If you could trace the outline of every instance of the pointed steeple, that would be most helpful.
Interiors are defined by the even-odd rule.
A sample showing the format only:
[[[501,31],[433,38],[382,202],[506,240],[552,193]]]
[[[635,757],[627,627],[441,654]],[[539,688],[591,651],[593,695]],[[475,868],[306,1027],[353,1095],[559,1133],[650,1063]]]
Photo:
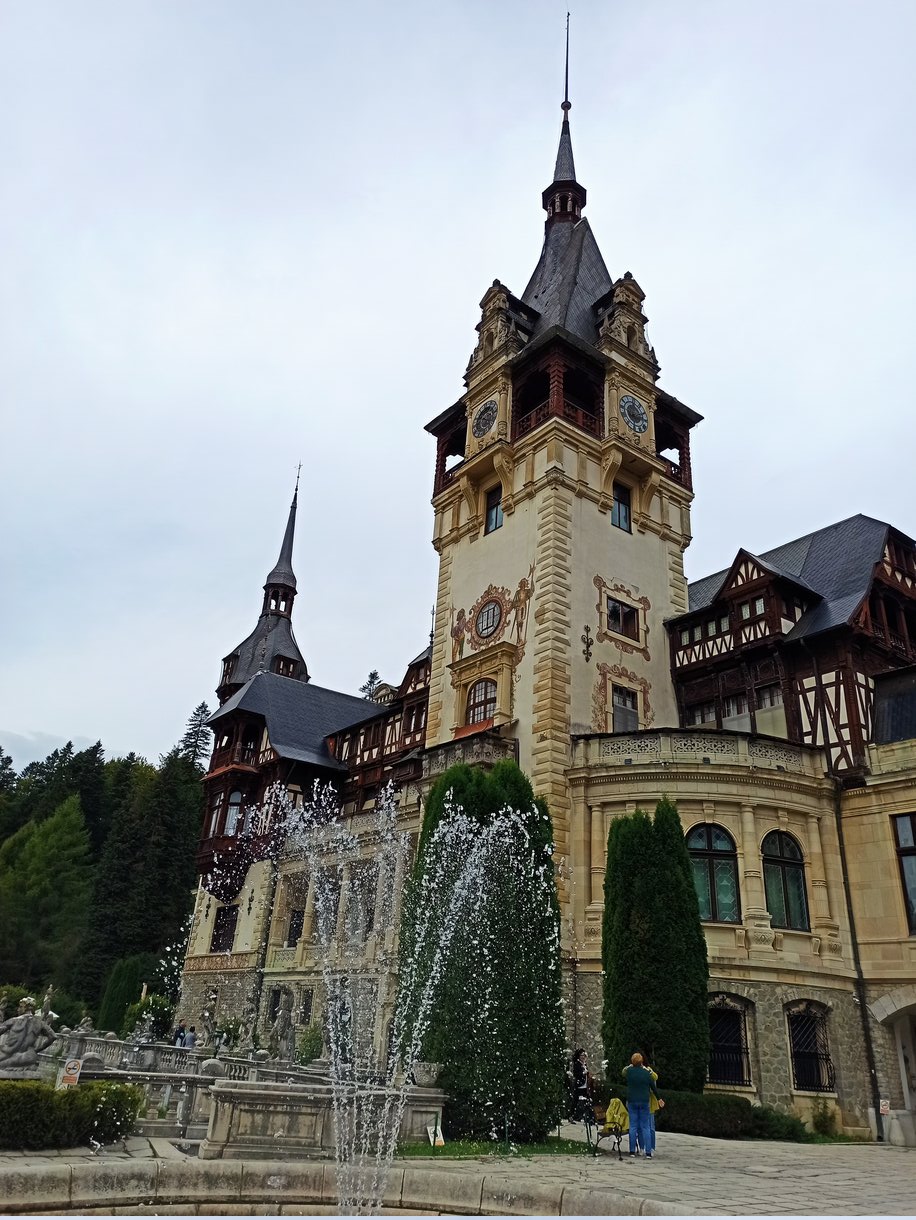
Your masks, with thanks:
[[[586,192],[576,179],[569,121],[569,113],[571,106],[569,99],[569,14],[567,14],[565,71],[564,80],[564,99],[561,105],[563,116],[553,182],[542,194],[542,204],[548,215],[547,222],[548,226],[556,222],[575,222],[579,220],[586,201]]]
[[[277,563],[268,575],[265,585],[265,591],[270,586],[274,585],[289,588],[295,591],[297,587],[295,575],[292,566],[292,554],[295,530],[299,477],[297,473],[296,486],[291,504],[286,528]]]
[[[267,672],[302,681],[309,681],[308,670],[293,633],[291,621],[292,608],[296,593],[296,579],[292,566],[292,557],[297,509],[299,476],[297,480],[279,556],[264,585],[264,596],[261,613],[254,631],[231,653],[223,659],[222,677],[217,691],[221,704],[259,672]]]
[[[612,281],[587,219],[581,215],[586,202],[586,190],[576,179],[569,121],[570,102],[568,97],[569,29],[567,20],[566,66],[562,124],[553,182],[542,194],[542,202],[547,215],[543,245],[538,263],[521,299],[539,313],[534,329],[534,337],[557,325],[594,346],[598,338],[595,304],[612,287]]]

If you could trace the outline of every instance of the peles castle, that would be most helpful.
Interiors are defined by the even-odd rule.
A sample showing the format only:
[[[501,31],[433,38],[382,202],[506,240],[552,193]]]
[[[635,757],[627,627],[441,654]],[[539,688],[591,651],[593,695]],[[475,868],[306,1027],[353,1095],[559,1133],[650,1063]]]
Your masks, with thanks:
[[[262,1035],[284,1002],[301,1028],[321,1018],[322,990],[312,886],[301,862],[269,849],[264,821],[252,814],[269,786],[280,781],[299,802],[317,779],[334,781],[364,854],[340,886],[338,939],[359,945],[360,971],[376,990],[376,1037],[383,1046],[393,1009],[390,969],[395,932],[378,921],[373,887],[374,805],[381,787],[394,782],[403,826],[418,834],[425,791],[453,763],[515,758],[550,806],[554,823],[563,924],[569,1042],[599,1051],[602,913],[606,839],[611,820],[668,794],[679,805],[710,954],[710,1087],[809,1114],[816,1099],[827,1099],[848,1131],[876,1125],[895,1143],[916,1144],[916,554],[912,539],[886,523],[859,514],[756,555],[741,549],[721,571],[688,584],[682,559],[691,537],[691,432],[702,416],[658,385],[659,365],[647,338],[643,291],[631,273],[612,278],[584,212],[587,192],[577,179],[566,102],[552,183],[541,193],[546,222],[541,256],[521,296],[496,280],[485,294],[462,396],[425,426],[436,442],[432,501],[439,576],[431,644],[409,663],[400,685],[382,685],[370,701],[314,685],[293,633],[295,498],[255,629],[222,663],[198,864],[201,877],[184,974],[182,1014],[192,1019],[208,1001],[220,1017],[256,1005]]]

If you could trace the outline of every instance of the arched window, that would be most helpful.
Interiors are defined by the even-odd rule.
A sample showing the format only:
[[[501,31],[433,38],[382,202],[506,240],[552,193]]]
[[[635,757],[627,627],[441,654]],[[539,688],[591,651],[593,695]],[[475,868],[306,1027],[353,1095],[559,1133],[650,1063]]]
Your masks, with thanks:
[[[729,1085],[751,1085],[746,1016],[746,1003],[726,994],[717,994],[710,997],[708,1012],[710,1040],[710,1051],[708,1078],[710,1083]]]
[[[797,841],[785,831],[772,831],[764,837],[762,845],[764,879],[767,905],[773,927],[806,931],[810,930],[805,885],[803,856]]]
[[[702,921],[738,923],[741,919],[736,846],[730,835],[718,825],[700,824],[689,830],[686,839]]]
[[[827,1023],[827,1010],[821,1005],[811,1001],[800,1001],[786,1007],[786,1011],[794,1085],[795,1089],[818,1092],[833,1092],[835,1087],[835,1073],[829,1050]]]
[[[231,836],[237,833],[240,818],[243,795],[240,790],[235,790],[230,793],[226,821],[225,834]]]
[[[477,724],[492,718],[496,713],[497,690],[497,683],[489,679],[481,679],[472,685],[468,693],[466,724]]]

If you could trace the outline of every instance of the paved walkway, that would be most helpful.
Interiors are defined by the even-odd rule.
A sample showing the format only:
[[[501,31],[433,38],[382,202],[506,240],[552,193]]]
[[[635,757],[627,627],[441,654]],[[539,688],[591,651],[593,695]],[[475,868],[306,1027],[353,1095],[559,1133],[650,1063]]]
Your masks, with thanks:
[[[620,1194],[671,1204],[705,1215],[916,1215],[916,1150],[877,1145],[809,1145],[756,1141],[726,1141],[661,1132],[656,1157],[650,1162],[625,1156],[622,1162],[605,1150],[596,1158],[557,1156],[529,1158],[484,1157],[473,1159],[412,1160],[409,1164],[437,1167],[451,1174],[500,1176],[509,1192],[516,1187],[521,1195],[540,1184],[606,1189],[613,1214],[620,1214]],[[89,1157],[105,1161],[153,1158],[184,1159],[167,1141],[135,1137],[96,1153],[86,1148],[43,1153],[0,1153],[0,1214],[3,1174],[25,1167],[83,1162]],[[582,1126],[569,1124],[561,1132],[568,1138],[583,1138]]]

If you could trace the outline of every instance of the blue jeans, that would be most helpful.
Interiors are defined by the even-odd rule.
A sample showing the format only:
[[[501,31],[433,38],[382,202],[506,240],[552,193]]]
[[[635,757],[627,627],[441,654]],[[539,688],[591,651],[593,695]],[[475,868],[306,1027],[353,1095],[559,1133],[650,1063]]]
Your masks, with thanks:
[[[643,1151],[652,1151],[649,1130],[649,1102],[631,1102],[627,1101],[627,1108],[629,1119],[629,1151],[635,1154],[637,1142]]]

